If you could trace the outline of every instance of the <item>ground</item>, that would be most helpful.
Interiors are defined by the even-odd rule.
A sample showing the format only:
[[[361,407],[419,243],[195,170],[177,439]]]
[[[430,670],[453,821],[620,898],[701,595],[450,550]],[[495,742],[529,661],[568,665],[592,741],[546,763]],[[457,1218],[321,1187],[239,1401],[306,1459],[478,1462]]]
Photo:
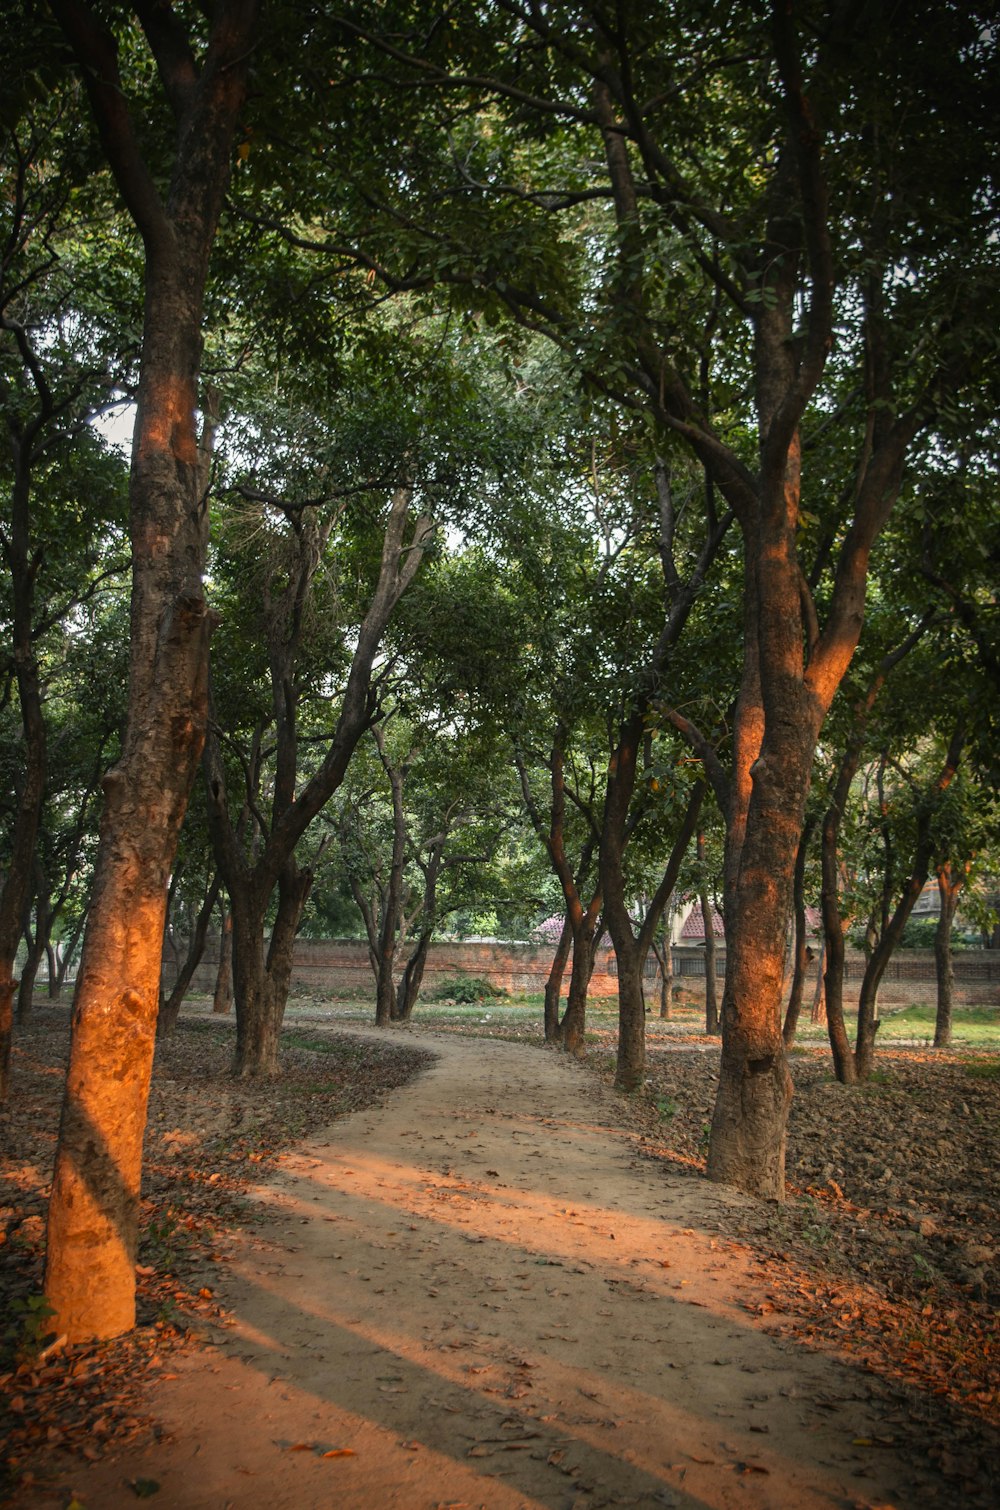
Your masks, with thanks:
[[[20,1507],[118,1507],[148,1496],[169,1507],[401,1507],[761,1506],[991,1505],[996,1502],[996,1079],[987,1055],[931,1057],[913,1047],[881,1055],[879,1082],[860,1097],[833,1086],[820,1049],[797,1057],[787,1206],[763,1207],[706,1184],[698,1167],[717,1054],[682,1021],[653,1031],[649,1096],[623,1099],[611,1091],[607,1047],[598,1031],[583,1066],[537,1044],[537,1020],[498,1007],[376,1036],[348,1009],[316,1005],[299,1010],[286,1037],[287,1076],[276,1086],[244,1087],[225,1078],[230,1030],[195,1012],[159,1052],[151,1111],[139,1330],[105,1348],[46,1350],[36,1301],[45,1184],[54,1136],[67,1013],[47,1008],[18,1042],[15,1099],[0,1128],[6,1156],[4,1278],[8,1297],[5,1433],[10,1504]]]

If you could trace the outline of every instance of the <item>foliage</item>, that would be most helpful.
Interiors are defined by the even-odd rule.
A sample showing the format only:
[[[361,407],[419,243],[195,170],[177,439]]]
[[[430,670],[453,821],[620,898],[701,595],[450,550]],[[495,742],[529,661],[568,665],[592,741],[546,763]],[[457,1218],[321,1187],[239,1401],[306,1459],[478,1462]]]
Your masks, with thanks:
[[[449,1001],[461,1004],[500,999],[509,996],[508,992],[496,986],[485,978],[463,975],[441,980],[429,994],[429,999],[433,1001]]]

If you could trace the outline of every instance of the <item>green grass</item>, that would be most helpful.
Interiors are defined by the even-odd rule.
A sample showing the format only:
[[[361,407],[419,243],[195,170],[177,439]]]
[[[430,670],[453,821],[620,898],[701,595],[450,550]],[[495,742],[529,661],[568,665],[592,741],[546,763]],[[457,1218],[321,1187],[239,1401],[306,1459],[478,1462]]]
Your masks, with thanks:
[[[974,1007],[957,1007],[953,1010],[952,1027],[952,1046],[1000,1046],[1000,1010],[978,1006]],[[934,1036],[935,1010],[931,1005],[914,1004],[900,1011],[888,1011],[884,1013],[879,1033],[879,1040],[907,1038],[931,1042]]]
[[[542,1034],[543,999],[540,992],[478,1002],[448,1003],[420,998],[414,1013],[414,1023],[424,1027],[479,1026],[491,1034],[509,1032],[520,1037]],[[883,1044],[904,1040],[928,1046],[934,1039],[935,1007],[920,1002],[902,1009],[884,1006],[877,1042]],[[1000,1050],[1000,1009],[987,1006],[961,1007],[954,1008],[952,1048]],[[703,1034],[704,1010],[700,1002],[687,1000],[675,1005],[671,1019],[664,1021],[657,1016],[657,1002],[652,1000],[646,1022],[648,1040],[696,1036]],[[618,1006],[616,998],[596,998],[587,1004],[587,1034],[616,1035],[618,1024]],[[371,1023],[374,1011],[372,1001],[316,1000],[316,1014],[322,1018],[337,1017]],[[815,1026],[807,1021],[800,1022],[796,1047],[805,1052],[827,1042],[826,1026]],[[846,1014],[845,1022],[849,1039],[853,1042],[856,1030],[856,1014]],[[311,1041],[302,1047],[317,1047]]]

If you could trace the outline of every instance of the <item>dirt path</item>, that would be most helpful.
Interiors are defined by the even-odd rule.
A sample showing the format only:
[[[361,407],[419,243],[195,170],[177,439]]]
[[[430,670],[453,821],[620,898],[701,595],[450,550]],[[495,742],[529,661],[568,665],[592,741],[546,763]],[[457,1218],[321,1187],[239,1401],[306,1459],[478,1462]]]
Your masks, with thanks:
[[[382,1108],[352,1115],[283,1160],[279,1175],[254,1194],[272,1219],[244,1233],[211,1280],[233,1320],[214,1346],[185,1355],[150,1403],[168,1433],[162,1442],[62,1474],[57,1490],[21,1504],[66,1506],[71,1487],[87,1510],[130,1505],[152,1479],[160,1510],[371,1510],[467,1507],[585,1510],[604,1505],[741,1507],[906,1506],[925,1501],[927,1489],[867,1376],[760,1330],[741,1303],[753,1293],[741,1249],[717,1234],[725,1204],[737,1199],[701,1182],[665,1175],[617,1123],[615,1103],[580,1067],[562,1057],[515,1044],[414,1033],[438,1057]]]

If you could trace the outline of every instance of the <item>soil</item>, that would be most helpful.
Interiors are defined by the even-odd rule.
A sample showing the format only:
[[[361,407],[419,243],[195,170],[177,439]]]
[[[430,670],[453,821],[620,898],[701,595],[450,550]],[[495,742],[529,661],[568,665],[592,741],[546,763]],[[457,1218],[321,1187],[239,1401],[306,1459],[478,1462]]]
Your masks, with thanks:
[[[20,1510],[120,1507],[149,1496],[164,1510],[328,1510],[592,1509],[602,1506],[757,1507],[980,1505],[995,1503],[996,1439],[985,1425],[957,1421],[945,1389],[923,1393],[825,1345],[807,1346],[795,1326],[776,1327],[775,1281],[812,1291],[792,1262],[762,1268],[761,1208],[694,1177],[660,1148],[650,1126],[586,1066],[532,1045],[416,1029],[407,1033],[395,1089],[288,1148],[240,1205],[226,1201],[214,1148],[217,1228],[179,1263],[153,1251],[142,1266],[151,1291],[181,1271],[188,1321],[146,1320],[145,1337],[94,1358],[77,1353],[23,1362],[6,1388],[44,1389],[46,1369],[72,1380],[74,1368],[102,1370],[126,1402],[117,1432],[90,1421],[93,1463],[65,1454],[62,1425],[10,1498]],[[157,1127],[158,1151],[180,1157],[190,1137],[210,1139],[197,1125]],[[338,1040],[382,1058],[387,1038],[338,1022]],[[189,1182],[188,1222],[199,1239],[208,1177]],[[853,1313],[851,1336],[883,1325],[875,1307]],[[161,1249],[177,1236],[177,1213],[157,1230]],[[266,1123],[256,1120],[259,1161],[266,1164]],[[253,1160],[245,1139],[232,1157]]]

